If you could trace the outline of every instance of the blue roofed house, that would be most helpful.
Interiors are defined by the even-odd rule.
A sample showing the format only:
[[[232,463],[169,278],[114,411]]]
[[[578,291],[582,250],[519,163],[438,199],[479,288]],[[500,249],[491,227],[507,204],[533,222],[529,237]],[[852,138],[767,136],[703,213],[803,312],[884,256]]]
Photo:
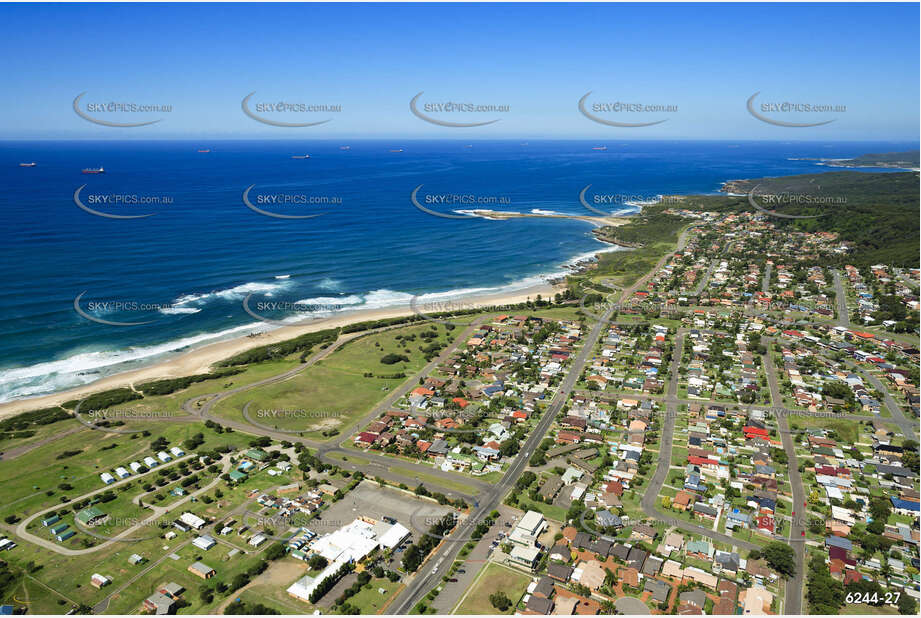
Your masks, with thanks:
[[[897,514],[908,515],[917,515],[921,512],[919,502],[913,502],[894,497],[889,497],[893,507]]]
[[[737,527],[746,528],[749,526],[750,519],[748,514],[742,512],[738,509],[733,509],[727,514],[726,525],[726,529],[732,530]]]

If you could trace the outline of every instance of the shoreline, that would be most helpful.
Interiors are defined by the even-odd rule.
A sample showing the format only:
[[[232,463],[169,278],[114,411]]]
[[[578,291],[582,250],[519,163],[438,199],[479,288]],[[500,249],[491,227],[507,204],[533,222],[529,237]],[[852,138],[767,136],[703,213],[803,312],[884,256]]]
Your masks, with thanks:
[[[52,393],[0,403],[0,420],[41,408],[58,406],[67,401],[86,396],[94,392],[121,387],[129,387],[142,382],[205,373],[217,362],[252,348],[283,341],[308,333],[331,328],[337,328],[360,322],[407,316],[414,313],[409,304],[384,308],[358,309],[327,318],[321,318],[302,324],[285,325],[253,336],[245,335],[209,344],[186,352],[176,357],[160,361],[144,367],[113,374],[83,385]],[[531,286],[519,290],[459,298],[465,305],[478,306],[517,304],[532,300],[539,294],[546,299],[567,288],[556,279],[565,279],[565,275],[561,275],[550,282]]]

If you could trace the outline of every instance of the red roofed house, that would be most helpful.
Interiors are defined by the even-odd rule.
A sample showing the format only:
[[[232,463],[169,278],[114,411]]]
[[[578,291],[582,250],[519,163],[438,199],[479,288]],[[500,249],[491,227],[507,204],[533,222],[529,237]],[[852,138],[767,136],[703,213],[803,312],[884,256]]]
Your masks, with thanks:
[[[368,432],[361,432],[355,439],[355,444],[358,446],[362,446],[366,448],[371,446],[378,437],[379,434]]]

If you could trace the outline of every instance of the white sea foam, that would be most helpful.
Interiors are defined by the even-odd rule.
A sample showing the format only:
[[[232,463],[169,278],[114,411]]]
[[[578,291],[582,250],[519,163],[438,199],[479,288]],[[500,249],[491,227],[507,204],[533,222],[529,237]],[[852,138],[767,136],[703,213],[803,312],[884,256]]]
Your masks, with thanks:
[[[338,280],[329,277],[325,277],[317,286],[319,288],[325,290],[332,291],[336,291],[340,290],[342,286],[342,282]]]
[[[204,293],[194,293],[181,296],[177,298],[174,304],[178,305],[195,304],[201,304],[213,299],[233,300],[241,300],[249,294],[259,294],[271,297],[276,293],[290,286],[291,280],[282,280],[277,283],[252,282],[236,286],[231,288]]]
[[[62,359],[40,363],[31,366],[0,370],[0,402],[48,393],[85,384],[118,372],[136,368],[171,353],[247,333],[269,331],[268,324],[250,323],[213,333],[207,333],[185,337],[159,344],[109,351],[90,351],[73,354]]]
[[[47,394],[87,384],[106,376],[153,363],[170,354],[249,333],[270,331],[277,327],[267,323],[255,322],[216,332],[185,337],[159,344],[112,351],[84,351],[57,360],[40,363],[31,366],[0,370],[0,402]],[[617,246],[606,246],[573,257],[551,271],[522,278],[501,286],[461,288],[418,295],[417,302],[428,302],[476,296],[499,295],[531,288],[568,273],[568,268],[592,258],[599,253],[626,250]],[[353,310],[408,307],[413,297],[410,293],[383,288],[359,295],[339,296],[321,296],[303,299],[299,303],[307,305],[340,305],[340,310],[320,310],[306,317],[316,318]],[[191,294],[180,297],[174,304],[202,304],[214,298],[241,301],[249,292],[270,296],[284,289],[289,282],[283,280],[276,284],[251,283],[204,294]],[[162,312],[189,313],[200,311],[200,307],[173,307]],[[282,323],[296,323],[305,320],[304,313],[282,319]]]
[[[363,303],[364,301],[361,296],[353,295],[340,297],[316,297],[304,299],[297,301],[297,304],[304,305],[321,305],[325,306],[336,305],[354,305]]]
[[[202,310],[200,308],[192,307],[177,307],[168,307],[159,309],[159,312],[166,315],[172,315],[193,314],[198,313]]]

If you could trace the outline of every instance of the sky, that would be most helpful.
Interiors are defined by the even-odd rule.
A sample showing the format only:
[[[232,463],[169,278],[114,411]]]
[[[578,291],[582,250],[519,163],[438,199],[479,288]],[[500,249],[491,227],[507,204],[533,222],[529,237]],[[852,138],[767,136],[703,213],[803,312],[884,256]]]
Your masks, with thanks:
[[[919,136],[919,4],[690,4],[0,4],[0,57],[4,57],[0,139],[294,138],[299,139],[371,138],[538,139],[914,140]],[[334,112],[256,112],[257,105],[279,102],[341,106]],[[171,111],[122,113],[105,111],[107,102],[170,105]],[[248,108],[260,117],[283,122],[330,122],[308,127],[280,127],[262,123],[242,113],[241,101],[254,91]],[[100,125],[80,117],[73,109],[74,98],[85,92],[77,107],[95,119],[132,123],[160,119],[155,125],[125,128]],[[836,106],[832,112],[789,112],[760,106],[788,102]],[[431,105],[444,102],[508,107],[500,111],[440,112]],[[834,121],[819,127],[789,127],[760,120],[747,111],[746,102],[756,91],[755,110],[771,120],[806,123]],[[641,127],[608,126],[579,112],[579,100],[590,91],[584,107],[597,118],[620,123],[665,122]],[[672,106],[668,111],[610,111],[606,103]],[[424,121],[410,111],[410,101],[422,91],[416,109],[437,122]],[[476,123],[499,119],[491,124],[473,127],[445,126],[436,122]],[[103,111],[88,111],[87,104],[103,103]]]

